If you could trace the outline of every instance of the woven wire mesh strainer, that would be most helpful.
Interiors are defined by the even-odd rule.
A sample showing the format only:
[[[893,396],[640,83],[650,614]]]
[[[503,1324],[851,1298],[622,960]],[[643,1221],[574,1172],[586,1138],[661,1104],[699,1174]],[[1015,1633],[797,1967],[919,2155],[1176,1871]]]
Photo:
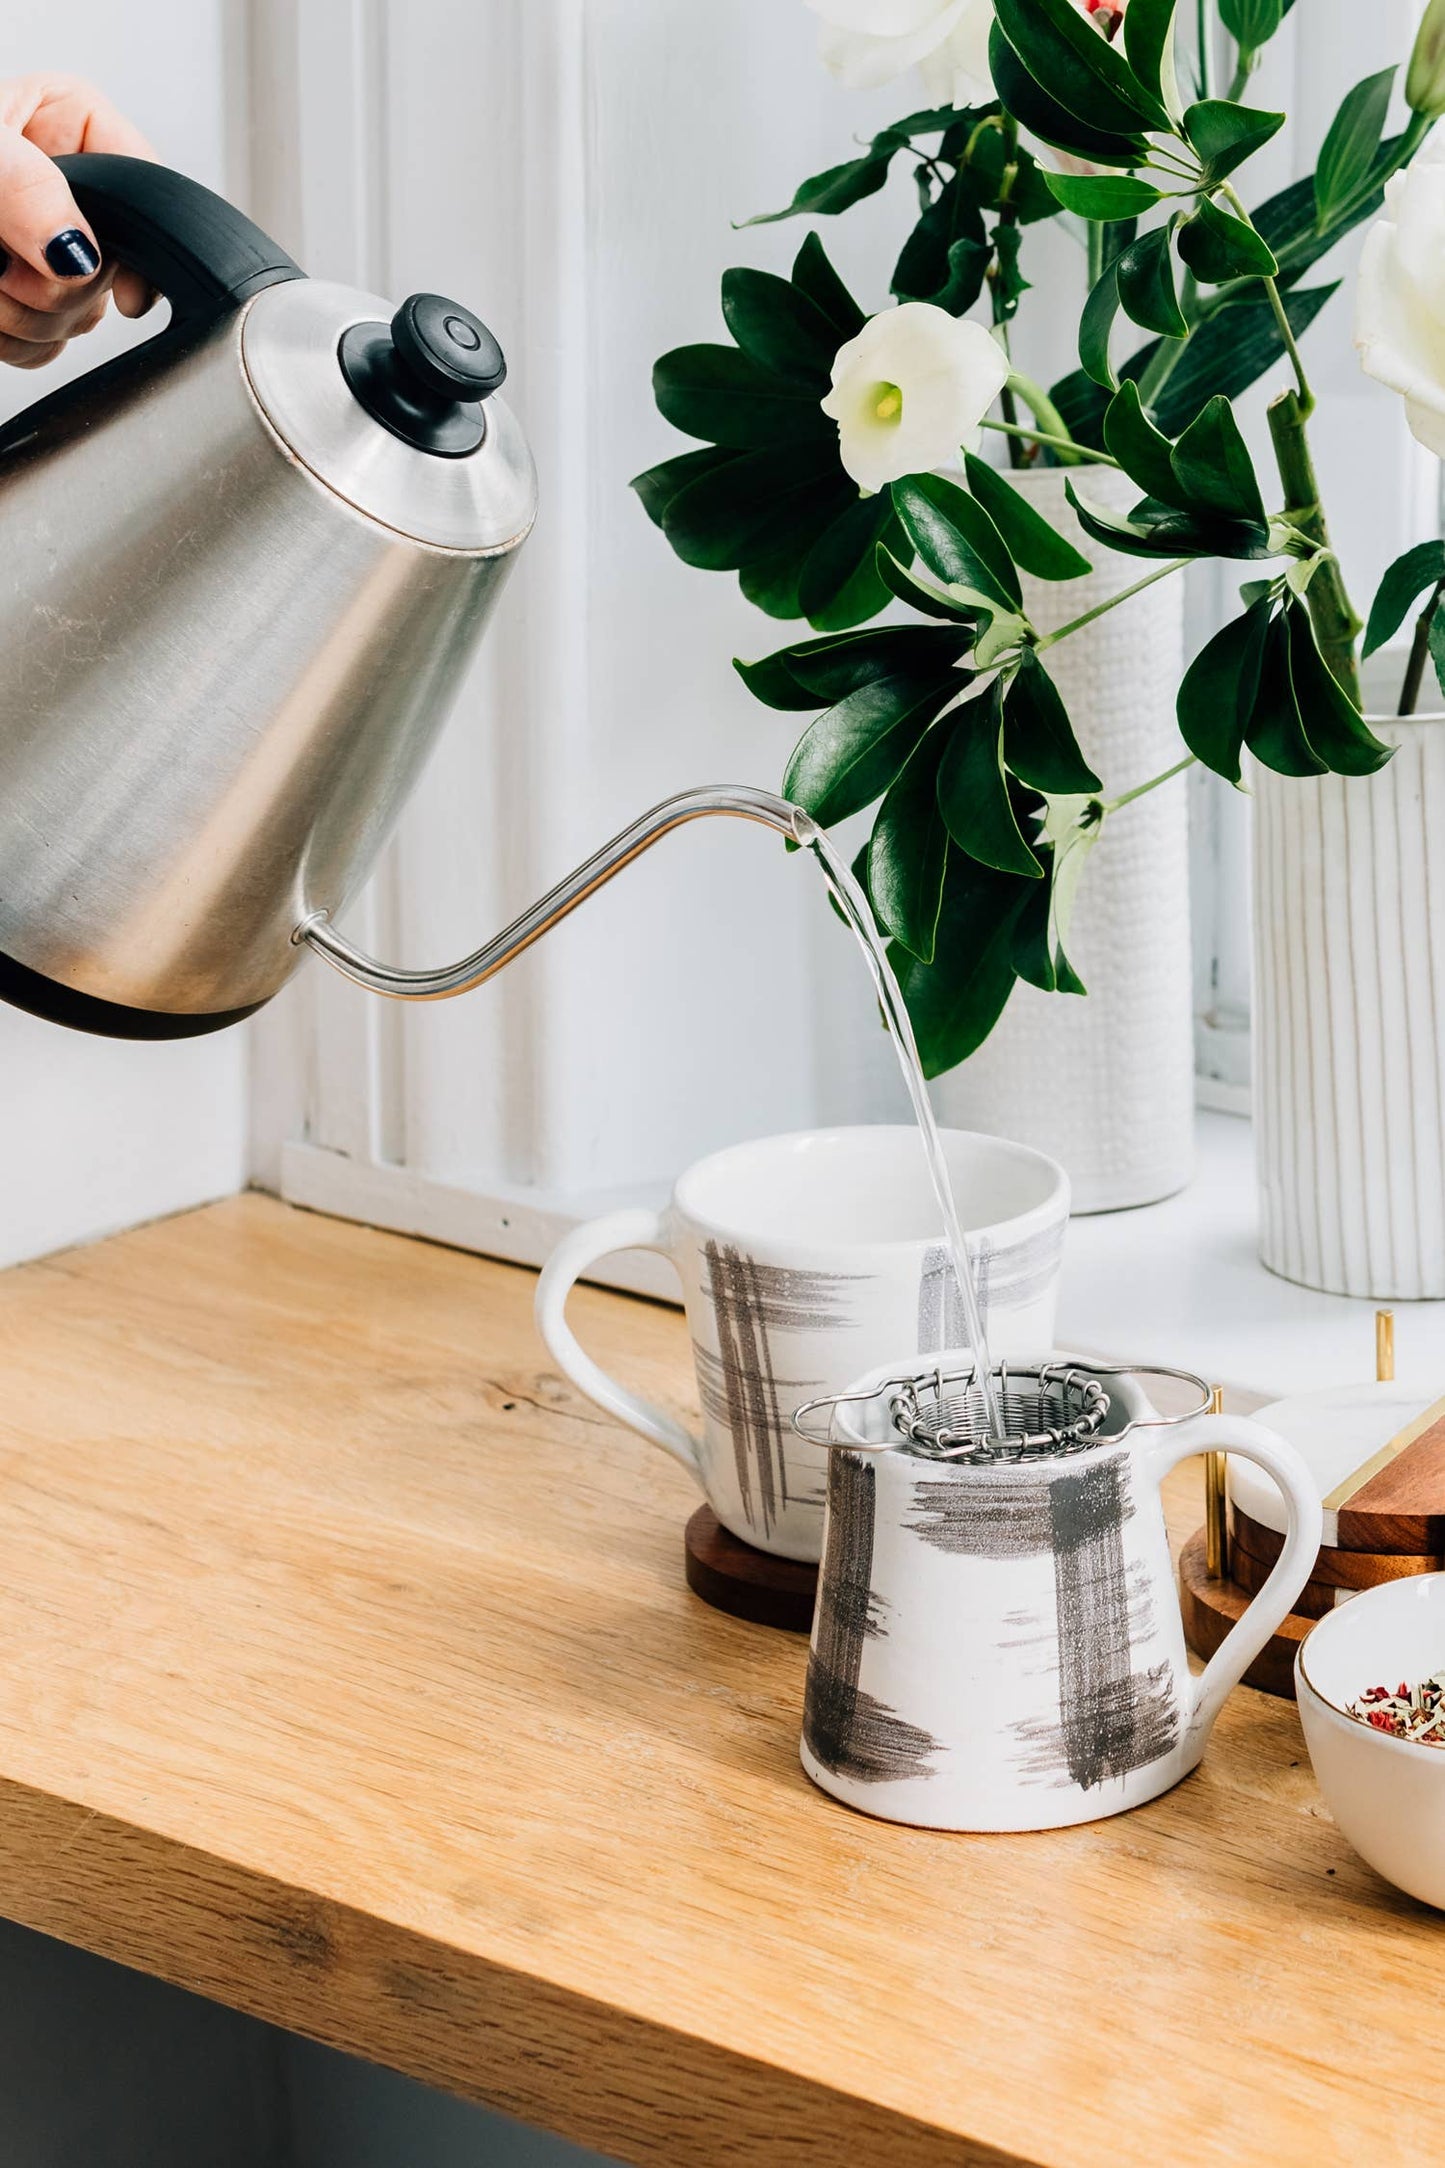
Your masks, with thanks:
[[[850,1392],[814,1400],[797,1409],[792,1425],[810,1443],[880,1451],[900,1448],[930,1458],[980,1466],[1047,1460],[1084,1453],[1107,1435],[1112,1443],[1136,1428],[1150,1428],[1184,1420],[1185,1416],[1132,1417],[1122,1425],[1104,1430],[1114,1401],[1104,1380],[1140,1376],[1171,1376],[1199,1389],[1200,1411],[1209,1403],[1209,1388],[1193,1374],[1147,1366],[1099,1366],[1065,1361],[1017,1366],[999,1362],[992,1372],[1005,1426],[1002,1436],[989,1434],[982,1395],[972,1363],[944,1362],[886,1376]],[[827,1413],[826,1436],[807,1419]],[[852,1411],[840,1432],[835,1418],[842,1410]]]

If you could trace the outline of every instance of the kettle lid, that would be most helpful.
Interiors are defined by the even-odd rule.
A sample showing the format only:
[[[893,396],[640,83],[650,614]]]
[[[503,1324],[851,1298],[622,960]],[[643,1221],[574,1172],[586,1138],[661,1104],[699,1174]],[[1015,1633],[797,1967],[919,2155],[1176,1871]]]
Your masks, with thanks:
[[[507,372],[500,346],[485,325],[464,306],[436,294],[413,294],[397,310],[381,298],[327,282],[297,278],[269,286],[248,302],[241,330],[241,357],[251,391],[274,432],[316,479],[359,511],[417,542],[477,554],[505,554],[523,540],[536,514],[536,485],[532,457],[517,421],[497,392]]]

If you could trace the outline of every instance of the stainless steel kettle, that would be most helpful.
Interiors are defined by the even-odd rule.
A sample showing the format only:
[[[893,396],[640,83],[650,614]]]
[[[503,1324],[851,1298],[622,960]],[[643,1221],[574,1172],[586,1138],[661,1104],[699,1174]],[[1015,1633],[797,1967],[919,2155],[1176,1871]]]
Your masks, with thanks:
[[[59,161],[107,256],[138,268],[169,300],[172,320],[160,335],[29,407],[0,436],[0,996],[59,1021],[124,1037],[179,1037],[228,1025],[272,996],[300,961],[296,927],[338,911],[363,880],[421,768],[536,509],[535,475],[527,443],[497,391],[506,369],[495,339],[468,310],[442,297],[416,294],[402,304],[312,279],[232,206],[184,176],[132,158],[80,155]]]

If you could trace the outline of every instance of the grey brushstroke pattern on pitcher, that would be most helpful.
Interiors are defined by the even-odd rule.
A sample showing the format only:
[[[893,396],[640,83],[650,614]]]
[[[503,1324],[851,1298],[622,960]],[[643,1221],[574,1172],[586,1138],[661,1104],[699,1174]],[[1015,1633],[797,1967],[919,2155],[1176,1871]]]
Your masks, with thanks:
[[[865,1783],[932,1776],[931,1758],[941,1751],[938,1741],[859,1686],[865,1640],[886,1637],[881,1606],[871,1587],[876,1501],[876,1470],[871,1461],[850,1453],[833,1453],[829,1469],[827,1546],[821,1568],[817,1612],[806,1682],[803,1733],[808,1750],[823,1768]]]
[[[1062,1219],[1036,1231],[1022,1242],[999,1249],[986,1240],[970,1245],[975,1282],[986,1330],[993,1309],[1025,1309],[1044,1297],[1057,1274],[1066,1226]],[[920,1277],[917,1346],[920,1354],[964,1346],[967,1340],[960,1293],[947,1246],[941,1243],[930,1245],[924,1253]]]
[[[823,1380],[780,1377],[775,1366],[773,1336],[790,1332],[825,1332],[851,1322],[851,1305],[846,1294],[858,1277],[763,1264],[736,1247],[709,1240],[704,1246],[706,1277],[702,1291],[711,1304],[718,1340],[716,1354],[693,1341],[704,1412],[727,1430],[732,1443],[741,1502],[749,1524],[770,1535],[780,1511],[790,1500],[787,1448],[792,1441],[790,1420],[793,1409],[822,1388]]]
[[[1116,1454],[1074,1470],[1018,1482],[976,1483],[966,1477],[918,1484],[910,1527],[927,1543],[952,1555],[1003,1560],[1051,1553],[1054,1567],[1059,1715],[1058,1724],[1021,1723],[1014,1728],[1025,1748],[1024,1769],[1040,1781],[1090,1788],[1146,1766],[1174,1748],[1182,1719],[1168,1663],[1135,1672],[1133,1647],[1152,1633],[1153,1619],[1147,1584],[1131,1590],[1123,1543],[1123,1528],[1134,1512],[1129,1463]]]

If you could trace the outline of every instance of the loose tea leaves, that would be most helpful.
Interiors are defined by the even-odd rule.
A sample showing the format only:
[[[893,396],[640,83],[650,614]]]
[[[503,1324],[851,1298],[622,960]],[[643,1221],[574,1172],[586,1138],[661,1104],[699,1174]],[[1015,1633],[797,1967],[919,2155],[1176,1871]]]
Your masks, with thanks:
[[[1402,1682],[1393,1690],[1383,1684],[1363,1691],[1357,1700],[1347,1705],[1347,1713],[1353,1718],[1391,1736],[1434,1747],[1445,1747],[1445,1671],[1440,1671],[1413,1687]]]

